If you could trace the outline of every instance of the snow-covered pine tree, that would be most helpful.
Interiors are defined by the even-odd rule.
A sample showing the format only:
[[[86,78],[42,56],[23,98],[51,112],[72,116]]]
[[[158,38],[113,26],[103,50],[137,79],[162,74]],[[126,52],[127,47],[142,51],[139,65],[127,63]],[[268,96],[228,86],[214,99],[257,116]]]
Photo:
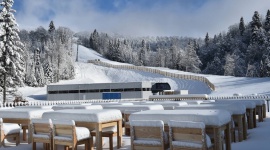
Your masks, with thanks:
[[[142,43],[141,48],[138,55],[139,55],[139,64],[142,66],[146,66],[146,45],[145,40],[142,40]]]
[[[49,30],[48,28],[49,33],[51,33],[55,32],[55,27],[53,21],[51,21],[49,25]]]
[[[196,55],[196,51],[194,45],[194,43],[190,41],[189,42],[186,48],[186,71],[190,72],[199,73],[201,72],[200,67],[202,63],[201,62],[197,54]]]
[[[230,76],[234,76],[235,66],[235,60],[236,56],[234,54],[230,55],[232,54],[226,54],[225,57],[225,65],[223,66],[224,70],[224,75]]]
[[[210,39],[208,33],[207,31],[207,33],[204,40],[206,46],[208,46]]]
[[[15,10],[11,8],[13,6],[14,2],[13,0],[2,0],[1,4],[2,8],[0,14],[0,28],[1,32],[0,38],[1,36],[0,47],[1,45],[0,52],[0,70],[2,75],[0,76],[1,80],[1,86],[3,89],[3,104],[6,100],[6,96],[7,88],[15,88],[18,86],[24,86],[24,62],[23,58],[24,46],[20,41],[20,39],[18,35],[19,30],[14,16]]]
[[[45,85],[45,80],[43,68],[40,60],[40,55],[41,51],[37,48],[35,51],[34,55],[35,71],[35,76],[38,86],[42,87],[43,86]]]
[[[267,33],[270,29],[270,10],[268,9],[265,20],[264,24],[264,28],[266,31]]]
[[[242,37],[245,30],[245,26],[243,17],[241,17],[240,19],[239,28],[240,34]]]

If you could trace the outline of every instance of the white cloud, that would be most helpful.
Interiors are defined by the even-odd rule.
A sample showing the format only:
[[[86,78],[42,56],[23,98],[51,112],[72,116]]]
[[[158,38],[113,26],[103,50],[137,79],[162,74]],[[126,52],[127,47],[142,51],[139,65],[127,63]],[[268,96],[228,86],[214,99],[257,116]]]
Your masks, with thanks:
[[[270,5],[270,0],[208,0],[198,8],[190,4],[186,5],[180,1],[166,1],[166,3],[158,1],[146,10],[147,7],[142,8],[134,1],[129,1],[125,7],[118,11],[102,11],[94,6],[93,3],[86,0],[59,0],[55,1],[49,0],[24,0],[24,11],[20,12],[16,15],[17,21],[20,25],[20,28],[29,29],[34,29],[40,26],[47,28],[51,19],[54,21],[56,26],[65,26],[70,28],[75,31],[92,31],[96,29],[99,31],[129,35],[134,36],[181,36],[204,37],[207,31],[211,36],[227,30],[229,26],[239,22],[241,16],[243,16],[246,23],[250,21],[255,10],[259,11],[263,18],[265,17],[266,13]],[[47,16],[48,12],[55,13],[52,17],[45,21],[39,18]],[[121,1],[116,0],[113,5],[119,7]]]

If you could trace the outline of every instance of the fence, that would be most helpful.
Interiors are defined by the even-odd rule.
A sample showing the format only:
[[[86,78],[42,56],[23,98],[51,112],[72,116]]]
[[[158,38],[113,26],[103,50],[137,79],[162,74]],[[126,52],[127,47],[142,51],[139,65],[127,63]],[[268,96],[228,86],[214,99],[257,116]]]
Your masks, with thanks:
[[[101,99],[87,100],[74,100],[48,101],[39,101],[19,102],[7,102],[3,104],[0,104],[0,108],[10,107],[23,106],[42,106],[61,105],[78,104],[89,103],[96,103],[113,102],[117,102],[122,101],[120,102],[140,101],[150,101],[148,100],[155,101],[170,101],[189,100],[210,100],[225,99],[223,100],[230,99],[259,99],[270,100],[270,96],[266,95],[257,95],[237,96],[211,96],[204,94],[197,94],[199,95],[193,94],[189,94],[191,95],[176,96],[178,95],[154,95],[149,97],[149,99],[120,99],[122,100],[117,99],[113,99],[105,100]]]
[[[107,67],[121,69],[129,69],[142,71],[159,74],[162,75],[169,77],[182,79],[189,80],[194,80],[198,81],[203,82],[208,85],[209,88],[214,91],[215,89],[215,87],[213,83],[212,83],[206,78],[202,76],[190,75],[179,74],[163,71],[158,69],[143,67],[145,66],[141,66],[125,65],[114,65],[109,63],[103,62],[98,59],[94,60],[88,60],[88,63],[93,63],[93,64],[102,66]]]

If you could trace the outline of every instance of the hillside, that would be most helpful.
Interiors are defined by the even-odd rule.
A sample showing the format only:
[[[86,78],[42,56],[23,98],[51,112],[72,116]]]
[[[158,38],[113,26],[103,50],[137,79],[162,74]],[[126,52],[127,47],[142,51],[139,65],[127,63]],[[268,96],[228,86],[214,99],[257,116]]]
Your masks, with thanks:
[[[92,50],[86,48],[82,46],[79,46],[79,62],[76,62],[76,75],[75,79],[71,80],[61,81],[56,84],[66,84],[89,83],[122,82],[151,81],[156,82],[168,82],[174,90],[189,90],[189,93],[198,94],[207,94],[215,96],[219,95],[223,96],[227,95],[230,96],[236,93],[240,93],[244,95],[248,95],[256,93],[259,94],[270,94],[269,88],[270,86],[270,82],[269,78],[249,78],[243,77],[239,78],[230,76],[223,76],[205,75],[201,75],[208,78],[216,87],[216,91],[212,91],[203,83],[197,81],[187,80],[181,80],[174,78],[168,78],[162,75],[139,71],[119,69],[110,68],[94,65],[86,62],[88,60],[99,59],[106,62],[114,64],[123,64],[116,62],[110,61],[104,58],[99,54]],[[25,87],[18,89],[26,99],[31,100],[46,100],[46,86],[41,88]],[[191,73],[185,72],[163,68],[158,68],[156,69],[166,70],[172,72],[187,74],[193,74]],[[73,45],[74,52],[75,54],[77,49],[76,45]]]

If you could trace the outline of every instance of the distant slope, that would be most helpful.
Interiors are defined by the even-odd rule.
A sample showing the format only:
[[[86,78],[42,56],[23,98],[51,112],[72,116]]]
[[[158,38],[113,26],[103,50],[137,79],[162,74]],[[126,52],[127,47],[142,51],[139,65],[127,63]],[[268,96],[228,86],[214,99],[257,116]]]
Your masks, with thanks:
[[[162,75],[139,71],[131,70],[109,68],[95,65],[86,62],[89,60],[98,59],[114,64],[124,64],[122,63],[115,62],[106,59],[96,52],[83,46],[79,46],[79,62],[75,63],[76,70],[76,74],[75,79],[71,80],[63,80],[56,84],[67,84],[90,83],[100,83],[123,82],[150,81],[157,82],[168,82],[174,90],[189,90],[189,93],[196,94],[207,94],[217,96],[219,95],[224,96],[231,96],[235,93],[241,93],[244,95],[249,95],[254,93],[263,94],[270,94],[269,90],[270,88],[270,78],[240,78],[229,76],[221,76],[209,75],[195,74],[207,77],[216,87],[216,91],[211,91],[206,84],[198,81],[188,80],[182,80],[174,78],[169,78]],[[46,86],[41,88],[25,87],[19,89],[23,96],[25,96],[29,100],[46,100]],[[185,74],[192,74],[194,73],[185,72],[176,70],[172,70],[167,68],[156,68],[170,72]],[[74,53],[76,55],[77,47],[74,43]],[[130,63],[125,65],[131,65]]]

